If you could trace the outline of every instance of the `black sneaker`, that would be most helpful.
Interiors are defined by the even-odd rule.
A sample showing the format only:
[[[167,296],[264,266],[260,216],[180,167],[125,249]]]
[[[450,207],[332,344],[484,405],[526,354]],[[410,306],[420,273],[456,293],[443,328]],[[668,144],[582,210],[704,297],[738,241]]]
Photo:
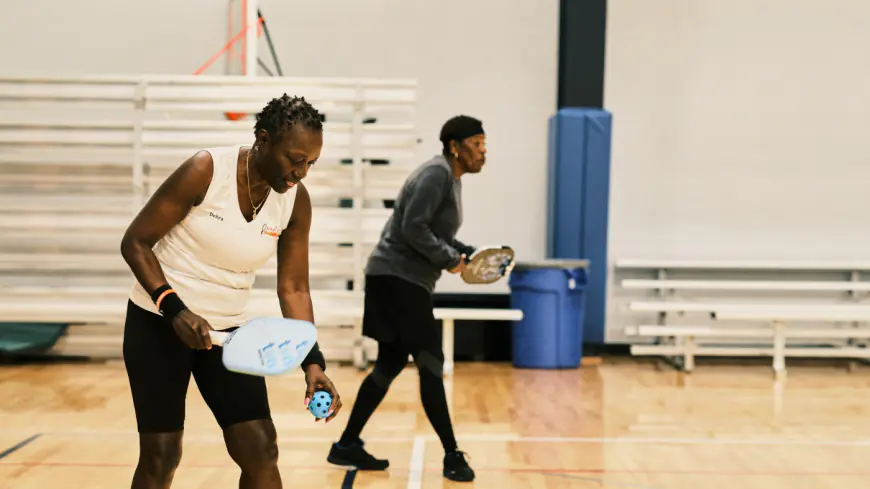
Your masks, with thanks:
[[[361,441],[343,446],[334,442],[327,458],[327,462],[341,466],[351,466],[355,467],[359,470],[375,470],[379,471],[387,469],[390,461],[386,460],[377,459],[366,451],[363,447],[364,443]]]
[[[475,474],[467,462],[465,452],[454,450],[445,454],[444,461],[443,476],[450,480],[460,482],[469,482],[474,480]]]

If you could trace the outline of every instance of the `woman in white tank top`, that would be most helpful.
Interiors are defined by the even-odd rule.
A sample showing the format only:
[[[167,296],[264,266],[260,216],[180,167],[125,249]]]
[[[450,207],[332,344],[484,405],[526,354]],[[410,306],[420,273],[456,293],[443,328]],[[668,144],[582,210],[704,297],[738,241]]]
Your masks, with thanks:
[[[188,159],[164,182],[132,222],[123,239],[120,251],[136,278],[130,294],[124,340],[124,356],[140,434],[140,454],[132,485],[133,489],[167,487],[180,460],[186,393],[191,374],[224,433],[228,451],[241,470],[240,487],[261,488],[282,487],[277,467],[277,443],[263,378],[229,372],[223,367],[218,349],[212,350],[208,330],[235,328],[247,319],[246,310],[256,271],[276,252],[278,259],[278,296],[283,316],[314,322],[308,276],[308,241],[311,219],[311,201],[302,181],[318,158],[322,147],[322,118],[304,99],[285,96],[271,100],[257,116],[254,145],[204,149]],[[325,362],[317,344],[302,364],[307,385],[305,406],[316,390],[327,390],[334,398],[333,418],[341,407],[340,397],[325,372]]]

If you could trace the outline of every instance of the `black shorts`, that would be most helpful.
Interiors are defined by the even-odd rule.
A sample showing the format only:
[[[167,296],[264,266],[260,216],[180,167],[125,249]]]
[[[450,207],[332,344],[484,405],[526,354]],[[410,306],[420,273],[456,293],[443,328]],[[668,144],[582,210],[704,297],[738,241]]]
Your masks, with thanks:
[[[441,351],[441,329],[433,314],[434,302],[433,295],[423,287],[395,276],[379,275],[366,275],[363,326],[363,334],[382,343],[389,343],[413,351],[420,349],[435,351]]]
[[[185,417],[185,404],[191,373],[203,398],[222,429],[239,422],[271,418],[265,381],[263,377],[235,373],[227,370],[222,363],[222,349],[216,346],[209,350],[193,350],[181,341],[167,320],[128,301],[127,315],[124,334],[123,355],[132,394],[139,433],[177,432],[183,430]]]

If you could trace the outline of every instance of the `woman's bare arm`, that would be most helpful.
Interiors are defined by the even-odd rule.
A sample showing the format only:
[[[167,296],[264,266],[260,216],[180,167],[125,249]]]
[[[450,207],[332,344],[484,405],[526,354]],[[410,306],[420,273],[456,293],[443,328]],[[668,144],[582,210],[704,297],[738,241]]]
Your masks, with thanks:
[[[309,239],[312,216],[312,205],[307,189],[300,182],[297,192],[293,213],[289,223],[279,239],[278,248],[278,294],[280,306],[284,317],[314,322],[313,307],[310,294],[309,271]],[[303,361],[302,366],[306,373],[306,388],[305,401],[306,405],[317,390],[326,390],[333,398],[332,412],[325,421],[330,422],[341,408],[341,399],[334,385],[324,372],[325,360],[316,342],[312,349]]]
[[[121,243],[121,253],[136,278],[149,294],[167,282],[157,259],[152,250],[156,243],[176,225],[184,219],[192,207],[201,203],[210,184],[213,173],[213,161],[209,152],[201,151],[187,160],[164,181],[134,219],[126,231]]]
[[[156,243],[186,217],[192,207],[201,203],[211,182],[213,174],[213,161],[209,152],[201,151],[187,160],[167,178],[130,224],[122,240],[121,253],[137,280],[151,296],[159,287],[167,284],[167,280],[153,250]],[[181,297],[171,295],[163,302],[168,306],[172,306],[170,316],[172,327],[181,340],[190,348],[207,349],[212,345],[209,333],[212,328],[205,319],[185,308]]]

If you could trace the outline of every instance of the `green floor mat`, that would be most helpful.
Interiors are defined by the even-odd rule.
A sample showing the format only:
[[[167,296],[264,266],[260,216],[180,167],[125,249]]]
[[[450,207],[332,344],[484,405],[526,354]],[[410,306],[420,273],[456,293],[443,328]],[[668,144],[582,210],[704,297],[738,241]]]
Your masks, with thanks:
[[[0,323],[0,353],[25,353],[52,348],[65,331],[68,325],[59,323]]]

